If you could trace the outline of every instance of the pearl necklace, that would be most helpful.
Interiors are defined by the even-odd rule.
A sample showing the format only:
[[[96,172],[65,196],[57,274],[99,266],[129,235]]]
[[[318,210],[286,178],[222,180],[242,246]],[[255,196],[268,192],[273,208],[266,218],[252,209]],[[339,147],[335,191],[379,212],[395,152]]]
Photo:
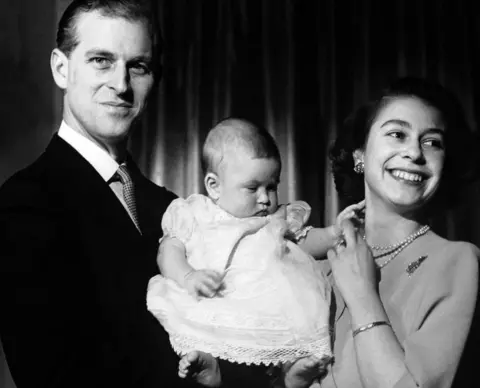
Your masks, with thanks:
[[[372,250],[383,251],[393,251],[397,249],[401,246],[408,242],[411,239],[415,239],[421,235],[425,234],[430,228],[429,224],[424,226],[415,232],[408,236],[403,240],[398,243],[391,245],[386,246],[370,245],[369,246]],[[363,238],[363,240],[366,241],[366,236],[364,233]]]
[[[388,250],[390,251],[386,253],[382,253],[372,258],[376,259],[385,256],[391,252],[391,257],[381,264],[377,264],[378,268],[380,269],[384,267],[400,254],[402,251],[416,239],[421,236],[425,234],[429,231],[430,227],[429,225],[426,225],[421,228],[412,234],[407,237],[407,238],[396,244],[385,247],[375,246],[369,247],[374,250],[379,250],[383,251]],[[366,241],[365,234],[362,238]]]

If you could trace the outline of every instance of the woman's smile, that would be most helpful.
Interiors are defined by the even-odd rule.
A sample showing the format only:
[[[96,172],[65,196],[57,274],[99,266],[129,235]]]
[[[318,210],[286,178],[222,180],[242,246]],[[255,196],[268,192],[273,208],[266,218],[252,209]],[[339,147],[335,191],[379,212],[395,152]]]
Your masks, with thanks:
[[[397,181],[411,185],[418,186],[425,184],[428,178],[429,178],[427,174],[417,171],[412,171],[401,169],[387,169],[387,173],[394,179]]]

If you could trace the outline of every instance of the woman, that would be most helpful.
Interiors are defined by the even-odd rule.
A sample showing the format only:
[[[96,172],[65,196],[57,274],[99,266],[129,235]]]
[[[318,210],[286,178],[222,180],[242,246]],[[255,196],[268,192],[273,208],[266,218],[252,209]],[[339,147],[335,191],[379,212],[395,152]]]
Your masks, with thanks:
[[[334,362],[321,382],[321,388],[429,387],[442,388],[451,386],[473,319],[477,294],[479,250],[472,244],[445,240],[434,233],[427,223],[431,215],[443,211],[454,202],[463,182],[470,178],[476,165],[471,159],[477,149],[459,106],[454,98],[441,87],[418,79],[402,79],[396,83],[376,101],[361,107],[347,122],[330,153],[336,186],[340,196],[352,204],[365,198],[366,206],[364,224],[356,228],[349,222],[343,222],[344,237],[328,255],[335,295],[335,317]],[[180,372],[188,364],[198,366],[197,380],[207,386],[220,386],[229,373],[218,369],[218,364],[211,356],[194,352],[182,358]],[[298,362],[278,377],[277,382],[289,388],[307,387],[297,377],[302,365]]]
[[[350,222],[344,222],[344,236],[328,254],[336,297],[336,314],[334,352],[336,360],[320,386],[327,388],[382,387],[451,387],[473,319],[477,294],[479,249],[470,243],[448,241],[435,234],[428,225],[428,219],[435,212],[443,211],[453,202],[462,182],[469,177],[475,164],[470,161],[472,138],[458,104],[442,87],[416,79],[402,79],[385,92],[380,99],[359,109],[347,124],[335,143],[330,153],[336,186],[340,196],[352,202],[365,198],[366,204],[364,225],[356,229]]]

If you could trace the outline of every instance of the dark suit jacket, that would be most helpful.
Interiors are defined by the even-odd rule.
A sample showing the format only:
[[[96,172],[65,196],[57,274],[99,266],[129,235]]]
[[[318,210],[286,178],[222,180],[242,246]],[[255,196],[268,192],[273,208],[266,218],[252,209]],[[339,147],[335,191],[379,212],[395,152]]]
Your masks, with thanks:
[[[0,189],[0,334],[8,364],[18,388],[41,387],[55,388],[60,387],[130,387],[182,387],[187,385],[177,378],[178,357],[172,351],[166,333],[146,308],[146,292],[148,280],[158,272],[155,259],[159,239],[162,235],[161,217],[176,195],[148,181],[135,167],[131,172],[135,183],[137,211],[142,231],[140,235],[122,205],[108,185],[90,164],[68,144],[55,135],[45,152],[35,163],[11,177]],[[264,368],[219,362],[225,387],[268,387]]]
[[[155,254],[161,231],[161,218],[167,206],[175,198],[174,194],[153,184],[135,170],[132,175],[136,186],[137,211],[144,235],[139,234],[124,208],[111,189],[91,165],[67,143],[55,135],[45,152],[34,164],[16,174],[5,183],[0,190],[0,333],[8,363],[18,388],[31,387],[175,387],[181,384],[176,375],[178,359],[171,349],[167,335],[146,308],[145,296],[148,280],[157,273]]]

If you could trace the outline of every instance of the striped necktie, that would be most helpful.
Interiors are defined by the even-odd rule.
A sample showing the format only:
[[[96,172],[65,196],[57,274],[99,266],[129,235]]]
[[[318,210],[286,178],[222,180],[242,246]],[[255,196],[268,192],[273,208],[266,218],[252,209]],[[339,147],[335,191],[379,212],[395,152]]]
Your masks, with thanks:
[[[121,181],[123,188],[123,196],[129,212],[137,228],[141,232],[140,225],[138,221],[135,198],[135,193],[134,184],[128,171],[127,166],[123,164],[119,166],[119,167],[116,173]]]

